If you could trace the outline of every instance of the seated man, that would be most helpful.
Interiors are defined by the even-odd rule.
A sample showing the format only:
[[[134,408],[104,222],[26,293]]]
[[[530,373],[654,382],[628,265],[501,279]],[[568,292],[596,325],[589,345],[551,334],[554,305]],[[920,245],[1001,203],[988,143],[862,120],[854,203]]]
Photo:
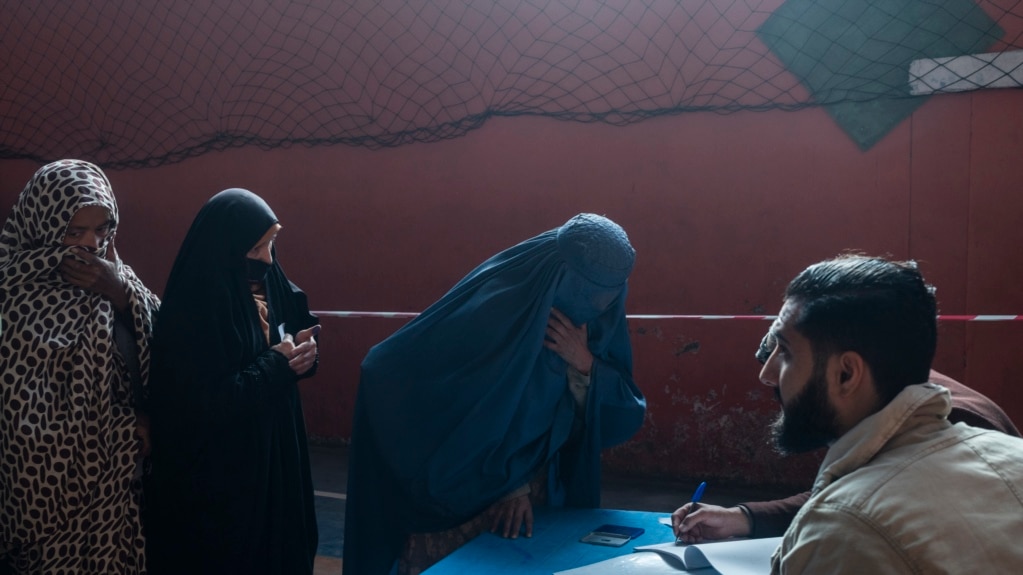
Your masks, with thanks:
[[[672,514],[673,525],[678,536],[688,543],[693,543],[737,537],[775,537],[783,534],[804,503],[809,499],[811,492],[807,491],[784,499],[769,501],[747,502],[728,508],[712,505],[700,504],[695,512],[690,513],[692,505],[688,502]],[[951,410],[946,419],[953,423],[962,422],[975,427],[999,431],[1020,438],[1020,432],[1005,412],[988,397],[941,373],[931,369],[928,380],[949,389],[951,399]],[[763,339],[755,357],[764,365],[777,344],[769,332]]]
[[[775,389],[783,411],[772,427],[774,441],[781,452],[798,452],[829,446],[811,494],[787,530],[772,560],[773,573],[998,572],[1023,564],[1023,547],[1017,545],[1023,531],[1023,438],[948,421],[954,397],[950,390],[928,381],[936,342],[936,307],[932,288],[926,285],[915,265],[859,256],[845,256],[810,266],[788,285],[781,313],[769,332],[777,343],[761,371],[761,380]],[[687,519],[680,508],[682,537],[695,530],[700,508]],[[976,393],[959,394],[961,407],[978,406]],[[699,528],[707,539],[713,530],[705,520]]]

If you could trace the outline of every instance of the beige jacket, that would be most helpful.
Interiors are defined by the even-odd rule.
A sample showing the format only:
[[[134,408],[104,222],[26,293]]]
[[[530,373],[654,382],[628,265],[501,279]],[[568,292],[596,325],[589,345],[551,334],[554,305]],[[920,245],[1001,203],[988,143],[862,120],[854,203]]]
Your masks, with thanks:
[[[886,408],[859,423],[831,446],[818,474],[811,497],[790,526],[772,560],[772,573],[783,574],[991,573],[1023,573],[1023,439],[946,421],[951,405],[947,389],[930,383],[906,387]]]

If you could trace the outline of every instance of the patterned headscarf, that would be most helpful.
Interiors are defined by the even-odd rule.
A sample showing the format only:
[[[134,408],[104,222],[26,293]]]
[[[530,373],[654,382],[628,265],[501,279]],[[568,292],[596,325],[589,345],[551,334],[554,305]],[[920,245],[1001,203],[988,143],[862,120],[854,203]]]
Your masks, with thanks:
[[[0,235],[0,268],[5,269],[4,286],[10,281],[22,281],[39,278],[31,272],[44,272],[55,270],[63,256],[68,253],[66,248],[62,248],[63,240],[70,221],[81,208],[89,206],[101,206],[110,213],[112,233],[118,221],[118,208],[108,179],[96,165],[78,160],[62,160],[47,165],[36,172],[19,197]],[[112,234],[104,240],[100,253],[111,238]],[[26,266],[23,260],[33,260]],[[39,248],[52,248],[48,250],[37,251]],[[10,265],[20,258],[16,266]]]
[[[62,242],[69,223],[80,208],[100,205],[110,213],[112,229],[119,216],[109,181],[97,166],[80,160],[60,160],[40,168],[21,192],[0,234],[0,313],[4,327],[0,337],[0,481],[0,538],[11,544],[35,541],[55,532],[79,507],[86,507],[94,496],[100,472],[121,468],[129,483],[134,469],[134,393],[124,360],[116,350],[114,335],[115,310],[105,297],[66,282],[58,271],[62,258],[71,252]],[[143,383],[148,379],[148,348],[152,316],[159,303],[128,267],[116,262],[126,282]],[[113,233],[102,244],[99,255],[104,256]]]

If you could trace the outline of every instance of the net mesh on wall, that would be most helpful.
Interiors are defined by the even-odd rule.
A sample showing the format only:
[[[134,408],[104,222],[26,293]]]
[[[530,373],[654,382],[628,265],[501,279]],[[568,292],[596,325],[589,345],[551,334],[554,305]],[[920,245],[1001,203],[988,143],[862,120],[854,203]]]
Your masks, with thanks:
[[[663,115],[826,106],[834,120],[865,149],[926,99],[909,93],[906,70],[912,60],[1023,48],[1023,7],[1017,2],[958,0],[419,0],[305,0],[103,0],[3,0],[0,7],[0,158],[27,158],[44,161],[73,155],[113,167],[155,166],[230,147],[345,144],[376,149],[462,136],[496,116],[534,115],[569,121],[623,125]]]

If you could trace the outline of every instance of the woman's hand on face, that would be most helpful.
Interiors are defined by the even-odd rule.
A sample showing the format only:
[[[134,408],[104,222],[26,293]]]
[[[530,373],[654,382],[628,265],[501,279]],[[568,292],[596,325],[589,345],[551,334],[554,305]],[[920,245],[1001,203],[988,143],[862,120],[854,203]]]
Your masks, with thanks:
[[[112,243],[107,247],[106,258],[101,258],[83,249],[75,247],[71,248],[72,255],[64,258],[59,266],[59,270],[63,278],[69,283],[105,297],[111,302],[118,311],[126,310],[129,302],[125,287],[124,280],[118,270],[116,252]]]
[[[588,333],[586,323],[577,328],[569,318],[556,308],[552,308],[548,321],[544,346],[556,353],[570,365],[584,375],[589,375],[593,362],[593,357],[588,347]]]

